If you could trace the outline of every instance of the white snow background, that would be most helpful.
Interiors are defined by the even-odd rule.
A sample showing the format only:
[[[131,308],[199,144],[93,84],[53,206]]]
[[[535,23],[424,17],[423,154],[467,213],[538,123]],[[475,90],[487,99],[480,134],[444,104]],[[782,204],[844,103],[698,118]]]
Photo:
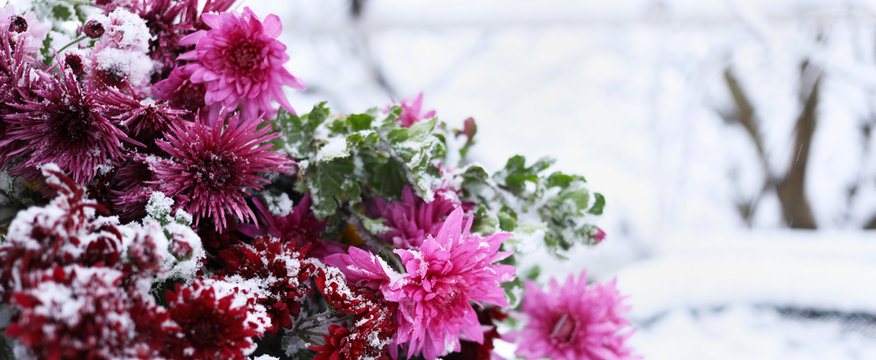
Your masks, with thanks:
[[[364,0],[360,18],[353,19],[350,0],[292,1],[243,1],[262,16],[276,12],[284,21],[283,39],[292,58],[288,68],[310,86],[307,92],[289,92],[294,107],[303,112],[322,99],[338,112],[360,111],[425,92],[425,109],[435,109],[441,119],[459,126],[470,115],[479,124],[477,160],[495,170],[513,153],[532,159],[547,155],[557,158],[559,169],[585,174],[594,190],[604,192],[609,202],[599,223],[609,235],[604,245],[572,251],[570,262],[555,262],[539,251],[524,262],[543,266],[542,280],[587,270],[591,277],[603,281],[616,276],[634,308],[631,317],[639,328],[631,342],[646,359],[876,359],[876,234],[859,230],[876,212],[876,143],[861,130],[876,123],[876,2],[860,0],[632,0],[542,1]],[[766,171],[779,175],[793,158],[793,126],[799,110],[799,65],[804,58],[824,71],[816,130],[806,176],[806,193],[821,231],[795,231],[783,229],[780,205],[773,193],[756,200]],[[722,76],[728,66],[735,72],[759,116],[769,167],[763,169],[751,141],[739,125],[725,122],[718,114],[733,105]],[[738,215],[737,205],[750,203],[758,208],[749,224]]]

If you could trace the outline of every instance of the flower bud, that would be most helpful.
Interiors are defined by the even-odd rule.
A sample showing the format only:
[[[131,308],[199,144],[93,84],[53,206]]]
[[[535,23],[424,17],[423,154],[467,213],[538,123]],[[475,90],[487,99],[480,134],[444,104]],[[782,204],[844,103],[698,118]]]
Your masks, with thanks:
[[[27,21],[23,17],[16,15],[10,17],[10,23],[8,31],[17,33],[21,33],[27,31],[28,27]]]
[[[104,27],[101,23],[96,20],[89,20],[82,29],[85,35],[91,38],[97,38],[101,37],[104,33]]]

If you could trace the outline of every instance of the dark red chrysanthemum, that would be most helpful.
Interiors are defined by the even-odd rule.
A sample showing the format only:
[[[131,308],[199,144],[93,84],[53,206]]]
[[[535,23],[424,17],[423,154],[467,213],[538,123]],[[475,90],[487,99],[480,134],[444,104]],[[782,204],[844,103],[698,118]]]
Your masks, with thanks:
[[[57,197],[45,207],[32,207],[19,213],[10,225],[5,241],[0,246],[0,294],[0,299],[6,298],[10,292],[31,286],[26,274],[50,268],[56,265],[80,264],[86,266],[114,266],[121,260],[122,235],[110,218],[103,218],[96,215],[102,208],[94,201],[85,198],[85,190],[61,173],[56,167],[47,166],[42,170],[48,177],[47,183],[57,191]]]
[[[249,310],[250,300],[236,289],[231,293],[217,286],[220,282],[197,280],[188,288],[178,284],[175,292],[167,291],[166,297],[171,320],[175,322],[177,328],[173,330],[163,355],[168,358],[179,359],[211,360],[215,359],[242,360],[257,347],[252,338],[263,334],[266,319],[260,317]]]
[[[217,231],[227,227],[227,214],[232,214],[240,221],[255,221],[255,215],[246,203],[246,195],[250,195],[248,189],[261,190],[264,183],[270,183],[262,174],[278,171],[287,173],[293,163],[282,152],[269,151],[272,146],[268,141],[280,135],[272,132],[270,126],[258,128],[261,122],[257,119],[239,122],[236,114],[225,124],[212,127],[197,123],[189,123],[174,127],[165,135],[167,140],[156,140],[157,145],[171,156],[170,160],[156,162],[153,169],[158,179],[154,183],[169,196],[179,200],[181,196],[190,200],[179,202],[186,210],[197,218],[211,218]]]
[[[47,359],[105,359],[128,358],[150,359],[155,358],[157,346],[161,345],[160,341],[147,341],[155,338],[151,335],[161,334],[160,323],[149,323],[162,319],[162,310],[149,300],[131,298],[128,293],[119,287],[123,277],[123,272],[106,268],[89,268],[73,265],[64,267],[59,266],[30,275],[35,286],[13,293],[12,304],[18,311],[5,333],[22,344],[34,358]],[[137,330],[158,326],[155,333],[140,337]],[[139,304],[134,312],[133,304]]]
[[[389,359],[386,355],[387,345],[391,342],[397,328],[392,320],[397,308],[397,304],[384,301],[379,291],[351,284],[340,270],[334,267],[327,266],[320,269],[314,280],[318,289],[329,305],[340,313],[352,315],[352,326],[348,329],[334,325],[324,337],[326,343],[322,346],[310,348],[318,352],[316,359],[358,359],[362,358],[379,359]]]
[[[9,126],[7,133],[8,140],[16,142],[17,149],[11,155],[24,155],[26,159],[16,166],[17,173],[23,173],[45,163],[55,163],[78,183],[87,183],[101,172],[101,168],[109,166],[123,157],[122,141],[131,142],[129,138],[106,117],[108,111],[107,106],[99,101],[95,93],[82,87],[73,73],[62,69],[58,77],[46,77],[41,79],[41,86],[33,90],[33,96],[23,99],[23,103],[13,105],[15,111],[5,116]]]
[[[258,302],[264,305],[271,320],[271,327],[267,329],[268,334],[273,334],[281,327],[291,330],[293,317],[297,317],[300,311],[300,305],[305,295],[313,294],[313,290],[309,285],[309,280],[316,268],[313,262],[305,260],[306,247],[302,249],[296,249],[294,243],[286,242],[274,237],[259,237],[253,241],[253,245],[243,244],[220,251],[219,255],[228,267],[224,270],[219,270],[217,274],[225,276],[239,276],[245,280],[256,279],[267,296],[259,297]]]

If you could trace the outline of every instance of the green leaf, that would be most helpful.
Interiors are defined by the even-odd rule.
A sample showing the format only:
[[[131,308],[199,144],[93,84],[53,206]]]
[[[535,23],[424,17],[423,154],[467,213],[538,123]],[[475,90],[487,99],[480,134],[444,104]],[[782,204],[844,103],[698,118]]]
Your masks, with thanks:
[[[274,129],[280,133],[284,137],[277,139],[279,147],[283,149],[293,157],[299,159],[304,159],[312,156],[316,149],[314,142],[314,137],[316,130],[329,116],[329,111],[324,101],[314,106],[310,113],[299,116],[288,112],[281,108],[274,122]]]
[[[481,183],[485,183],[489,176],[487,172],[483,167],[476,165],[469,165],[464,171],[462,175],[464,182]]]
[[[361,148],[375,145],[379,139],[379,135],[373,130],[360,130],[356,132],[346,136],[347,148]]]
[[[73,20],[73,13],[68,5],[64,4],[58,4],[51,8],[52,15],[54,18],[63,21]]]
[[[409,130],[405,128],[394,129],[394,130],[390,131],[387,137],[391,143],[399,143],[405,141],[409,138]]]
[[[520,300],[519,295],[522,294],[523,282],[520,278],[521,277],[517,277],[510,281],[502,283],[501,285],[507,297],[508,302],[512,308],[518,305]]]
[[[502,231],[510,232],[515,230],[517,226],[517,220],[518,222],[517,214],[514,210],[506,206],[504,206],[497,215],[499,226]]]
[[[596,192],[598,193],[594,193],[595,201],[593,205],[588,211],[591,214],[596,215],[600,215],[603,213],[603,209],[605,205],[605,200],[604,196],[600,193]]]
[[[347,117],[353,131],[359,131],[369,129],[371,128],[371,125],[374,119],[374,116],[367,114],[353,114]]]
[[[541,272],[541,270],[540,266],[536,265],[535,265],[524,273],[522,277],[529,280],[533,280],[537,279]]]
[[[300,189],[302,193],[309,189],[313,200],[313,210],[316,217],[322,219],[335,213],[338,207],[348,201],[358,200],[361,195],[361,190],[359,184],[349,176],[355,169],[355,163],[349,158],[338,158],[330,161],[313,164],[308,168],[305,174],[305,181],[307,189]]]
[[[495,233],[496,229],[499,224],[499,221],[497,217],[490,214],[485,206],[482,202],[475,211],[473,223],[471,230],[473,232],[483,234],[490,234]]]
[[[406,170],[403,164],[394,159],[390,159],[376,168],[370,182],[380,196],[386,198],[399,198],[403,188],[406,183]]]
[[[546,186],[550,188],[555,187],[559,187],[564,189],[568,187],[572,182],[576,181],[580,181],[585,182],[584,177],[576,175],[568,175],[558,171],[553,173],[548,177],[546,182]]]
[[[416,139],[423,139],[431,134],[432,134],[437,123],[437,118],[431,118],[431,119],[419,121],[412,124],[408,129],[409,133],[409,137]]]
[[[507,189],[516,195],[523,193],[526,188],[526,182],[538,183],[539,173],[552,165],[555,160],[548,158],[543,158],[538,160],[532,166],[526,167],[526,158],[520,155],[516,155],[508,160],[504,169],[496,174],[500,182],[504,184]]]
[[[361,222],[364,228],[373,235],[375,235],[386,232],[391,231],[391,229],[384,224],[385,220],[381,218],[372,219],[358,213],[357,216]]]

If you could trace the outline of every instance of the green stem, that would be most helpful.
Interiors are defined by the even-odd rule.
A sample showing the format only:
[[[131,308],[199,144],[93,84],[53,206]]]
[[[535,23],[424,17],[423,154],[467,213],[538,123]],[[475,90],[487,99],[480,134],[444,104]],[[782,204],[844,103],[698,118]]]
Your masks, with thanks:
[[[73,45],[78,43],[87,38],[88,37],[84,35],[77,38],[75,39],[69,43],[65,45],[60,49],[56,52],[59,53],[60,53],[68,48]]]

